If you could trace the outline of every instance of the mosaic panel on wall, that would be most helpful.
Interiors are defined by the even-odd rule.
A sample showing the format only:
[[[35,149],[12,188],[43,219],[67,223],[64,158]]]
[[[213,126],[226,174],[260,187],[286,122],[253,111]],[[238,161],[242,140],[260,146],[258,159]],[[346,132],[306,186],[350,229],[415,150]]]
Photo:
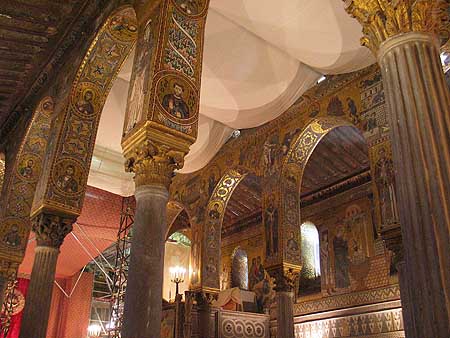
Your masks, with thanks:
[[[46,153],[54,111],[54,100],[50,97],[44,97],[36,108],[16,157],[12,172],[7,182],[2,199],[5,204],[5,208],[1,210],[0,245],[0,258],[13,261],[20,263],[24,255],[30,230],[30,217],[31,207],[37,183],[40,177],[45,160]]]
[[[55,150],[49,163],[48,177],[40,182],[33,205],[34,212],[43,206],[77,215],[81,209],[94,145],[101,113],[106,98],[120,68],[133,46],[137,33],[137,25],[134,11],[130,6],[117,11],[108,18],[92,43],[78,71],[64,116],[61,128],[57,137]]]
[[[224,145],[221,150],[207,166],[196,173],[185,175],[176,174],[171,189],[171,196],[186,205],[193,217],[202,220],[206,203],[201,200],[210,189],[209,179],[212,171],[223,173],[230,168],[239,168],[244,171],[252,172],[263,179],[263,214],[265,230],[266,253],[265,266],[274,266],[283,262],[300,267],[299,232],[300,227],[299,200],[299,193],[302,169],[307,162],[308,157],[317,143],[332,128],[341,125],[352,125],[357,127],[364,135],[370,147],[382,138],[387,140],[386,109],[380,73],[375,65],[359,72],[330,78],[307,92],[287,111],[280,117],[263,126],[249,130],[241,131],[241,135]],[[184,193],[193,191],[187,187],[195,187],[194,193]],[[216,271],[221,268],[217,264]],[[379,209],[377,198],[375,202]]]

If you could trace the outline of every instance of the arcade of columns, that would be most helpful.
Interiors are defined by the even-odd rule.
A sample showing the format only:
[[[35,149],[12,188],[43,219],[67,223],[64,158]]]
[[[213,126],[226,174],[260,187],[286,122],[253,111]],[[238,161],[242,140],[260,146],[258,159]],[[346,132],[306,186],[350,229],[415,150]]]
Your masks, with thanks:
[[[2,197],[1,226],[5,233],[15,225],[24,241],[14,250],[0,245],[0,288],[4,289],[6,281],[13,276],[23,258],[30,227],[38,239],[21,332],[21,338],[44,338],[46,333],[52,289],[59,249],[81,210],[97,128],[104,101],[120,66],[137,40],[136,50],[122,143],[127,169],[135,174],[137,208],[126,297],[122,338],[159,337],[161,319],[162,277],[168,191],[175,170],[182,168],[184,158],[197,135],[197,129],[204,29],[209,0],[198,0],[191,7],[181,6],[177,0],[163,0],[156,2],[141,2],[134,7],[119,8],[110,15],[92,43],[79,69],[69,95],[63,104],[55,104],[50,97],[44,98],[38,106],[21,145],[13,160],[8,163]],[[389,108],[389,124],[395,168],[401,174],[396,181],[400,226],[383,227],[381,232],[387,246],[399,256],[400,285],[406,337],[447,337],[450,330],[450,209],[450,100],[439,58],[440,37],[446,34],[448,4],[444,1],[415,1],[347,0],[347,11],[361,23],[364,35],[362,41],[376,56],[381,69]],[[276,280],[278,337],[294,338],[292,289],[301,267],[301,261],[286,254],[285,244],[281,244],[282,255],[266,259],[267,270]],[[209,276],[203,264],[193,290],[206,313],[210,301],[218,290],[218,276]],[[162,109],[162,99],[177,87],[182,87],[188,100],[190,114],[187,119],[172,116]],[[31,173],[25,177],[16,174],[16,166],[31,158],[39,165],[40,173]],[[95,74],[91,65],[100,64],[107,70],[102,74]],[[26,199],[21,208],[12,208],[19,203],[18,193]],[[202,262],[209,255],[202,245]],[[182,49],[183,53],[175,53],[168,45]],[[53,142],[48,142],[48,133],[53,128]],[[279,224],[288,231],[289,225]],[[80,184],[73,183],[74,176]]]

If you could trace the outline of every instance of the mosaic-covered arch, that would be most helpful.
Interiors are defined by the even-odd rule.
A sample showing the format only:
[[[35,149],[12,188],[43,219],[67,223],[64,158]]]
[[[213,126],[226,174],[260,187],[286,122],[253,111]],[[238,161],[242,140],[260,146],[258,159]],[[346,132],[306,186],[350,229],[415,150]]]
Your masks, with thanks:
[[[13,271],[22,262],[24,255],[30,230],[30,219],[31,206],[35,192],[37,183],[41,175],[47,148],[54,111],[54,100],[50,97],[44,97],[37,105],[19,148],[10,174],[5,179],[5,186],[2,192],[2,207],[0,210],[0,261],[2,262],[0,274],[11,265]]]
[[[216,186],[209,200],[205,213],[205,221],[202,232],[201,259],[201,265],[198,261],[198,265],[193,267],[194,274],[191,276],[191,284],[193,288],[200,287],[204,289],[220,290],[220,271],[221,249],[221,228],[227,205],[234,191],[239,184],[248,174],[235,169],[231,169],[224,174]],[[195,271],[200,271],[200,276],[195,275]]]
[[[61,117],[61,124],[54,141],[54,146],[43,175],[38,185],[32,209],[33,216],[44,209],[66,215],[77,216],[80,212],[84,198],[88,175],[91,163],[91,159],[101,113],[106,99],[121,66],[129,54],[137,38],[138,26],[134,9],[128,5],[118,9],[111,14],[100,29],[88,50],[77,73],[65,111]]]
[[[300,197],[303,174],[309,159],[316,147],[325,136],[331,131],[336,128],[344,126],[353,126],[353,124],[344,120],[333,118],[318,118],[311,121],[303,130],[293,143],[283,163],[281,174],[281,216],[278,236],[279,246],[282,250],[279,259],[285,264],[296,266],[301,266],[300,243]]]

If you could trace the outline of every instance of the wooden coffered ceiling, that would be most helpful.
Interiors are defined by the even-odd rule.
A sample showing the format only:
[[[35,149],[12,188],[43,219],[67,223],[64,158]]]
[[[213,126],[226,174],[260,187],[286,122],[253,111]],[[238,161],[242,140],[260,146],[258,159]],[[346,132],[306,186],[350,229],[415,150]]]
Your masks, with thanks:
[[[52,58],[60,45],[64,43],[67,34],[71,29],[88,0],[0,0],[0,130],[11,114],[14,108],[24,97],[28,92],[44,67]]]
[[[369,171],[369,162],[368,151],[365,139],[355,127],[339,127],[330,132],[317,146],[309,160],[304,172],[301,192],[302,198],[353,177]],[[228,203],[223,223],[222,236],[238,232],[245,228],[262,222],[262,200],[261,202],[262,188],[261,183],[259,179],[253,175],[249,175],[238,185]]]
[[[354,127],[348,127],[346,126],[337,128],[333,130],[323,138],[314,151],[307,164],[303,176],[301,192],[302,197],[319,191],[365,171],[369,170],[369,161],[367,144],[364,138],[358,130]]]

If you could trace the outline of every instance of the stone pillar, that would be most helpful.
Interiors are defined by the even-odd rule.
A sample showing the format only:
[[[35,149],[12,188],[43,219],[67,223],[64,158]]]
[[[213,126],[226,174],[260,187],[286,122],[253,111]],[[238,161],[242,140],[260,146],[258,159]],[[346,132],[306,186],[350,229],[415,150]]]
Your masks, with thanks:
[[[165,145],[156,144],[148,140],[137,139],[139,140],[123,146],[127,162],[127,170],[135,174],[136,191],[135,195],[137,203],[136,207],[131,250],[130,264],[125,299],[122,338],[159,338],[161,325],[163,273],[165,234],[167,229],[166,210],[168,199],[168,190],[174,170],[180,167],[184,154],[173,150]]]
[[[294,324],[293,317],[294,315],[293,308],[295,293],[294,289],[300,272],[296,269],[279,267],[278,269],[271,269],[267,271],[275,280],[276,285],[274,289],[276,292],[277,312],[277,337],[284,338],[294,338]]]
[[[450,101],[441,65],[437,38],[429,34],[412,32],[391,38],[380,45],[379,60],[382,71],[390,113],[390,124],[395,166],[398,174],[397,187],[405,253],[405,269],[410,281],[414,307],[416,337],[447,337],[450,331],[450,236],[449,232],[450,218]]]
[[[127,338],[136,338],[159,337],[161,321],[163,276],[164,254],[166,223],[166,207],[168,200],[168,191],[164,186],[152,185],[144,185],[136,188],[135,196],[136,202],[135,222],[133,228],[133,235],[131,247],[131,254],[126,293],[122,337]]]
[[[278,337],[294,338],[294,333],[293,310],[293,305],[294,291],[276,291],[277,313],[277,333]]]
[[[450,209],[450,100],[440,60],[438,32],[448,31],[448,3],[442,0],[428,0],[379,3],[373,0],[352,0],[346,10],[363,25],[364,37],[361,41],[376,54],[382,73],[389,110],[389,123],[396,174],[396,185],[404,251],[404,270],[409,290],[401,290],[402,302],[411,306],[404,317],[407,337],[421,338],[426,337],[447,338],[450,331]],[[405,284],[401,277],[401,287]]]
[[[48,214],[42,213],[33,218],[33,230],[36,235],[37,246],[35,250],[35,255],[29,288],[27,294],[20,335],[20,338],[45,338],[47,329],[50,308],[57,261],[59,253],[59,249],[68,233],[72,230],[74,219]]]

